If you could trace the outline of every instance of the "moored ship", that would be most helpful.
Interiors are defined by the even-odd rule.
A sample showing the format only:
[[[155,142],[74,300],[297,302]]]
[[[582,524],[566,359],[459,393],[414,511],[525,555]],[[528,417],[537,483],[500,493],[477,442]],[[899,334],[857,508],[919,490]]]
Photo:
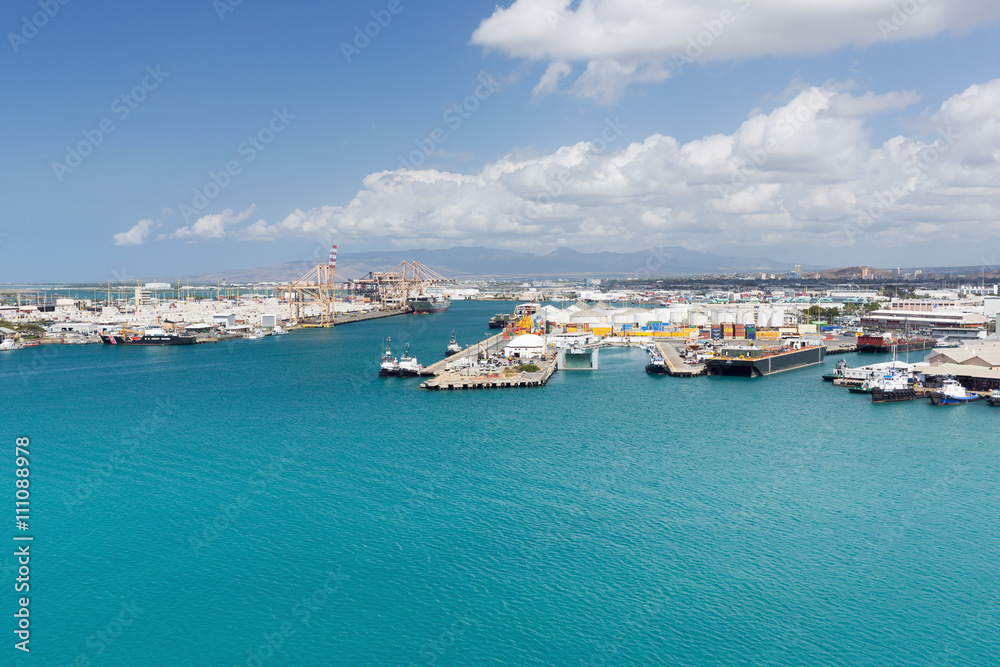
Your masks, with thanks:
[[[889,334],[882,334],[876,335],[866,334],[858,337],[857,349],[858,353],[883,353],[902,352],[931,349],[936,346],[937,341],[933,339],[902,337],[895,337]]]
[[[766,348],[756,347],[735,347],[721,348],[716,356],[706,362],[706,370],[709,375],[748,377],[759,377],[821,363],[825,360],[826,347],[801,340],[789,340],[787,346]]]
[[[417,295],[406,300],[406,304],[413,313],[438,313],[446,310],[451,306],[451,301],[447,297],[435,295]]]
[[[488,327],[491,329],[502,329],[512,322],[514,318],[513,314],[497,313],[489,320]]]
[[[123,329],[116,333],[103,333],[99,335],[104,344],[115,345],[189,345],[197,343],[197,337],[192,334],[181,334],[174,332],[169,332],[159,328],[142,331]]]

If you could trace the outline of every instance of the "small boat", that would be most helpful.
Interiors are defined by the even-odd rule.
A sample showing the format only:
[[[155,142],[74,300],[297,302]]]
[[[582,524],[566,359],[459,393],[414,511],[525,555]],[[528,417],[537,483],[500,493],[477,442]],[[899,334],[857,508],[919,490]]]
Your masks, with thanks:
[[[850,368],[846,360],[847,359],[841,359],[836,365],[833,371],[822,376],[822,380],[831,382],[836,379],[844,377],[846,370]]]
[[[271,334],[276,335],[284,335],[288,332],[279,325],[276,325],[272,330]]]
[[[455,334],[452,330],[451,338],[446,350],[446,356],[450,356],[461,352],[461,347],[456,341]]]
[[[995,389],[991,391],[990,395],[985,398],[988,404],[992,406],[996,406],[1000,407],[1000,390]]]
[[[951,375],[942,382],[942,387],[931,394],[930,398],[932,405],[953,405],[969,403],[980,398],[978,394],[970,393]]]
[[[255,330],[243,336],[244,339],[251,340],[256,340],[264,338],[266,335],[264,331],[260,330]]]
[[[409,349],[409,344],[406,344],[404,351],[404,355],[400,358],[398,365],[398,374],[402,377],[414,377],[419,375],[421,368],[415,357],[410,356]]]
[[[381,360],[379,375],[383,377],[399,375],[400,367],[399,362],[396,358],[392,356],[391,347],[391,338],[387,338],[386,348]]]
[[[4,338],[0,343],[0,351],[3,351],[20,349],[23,346],[14,340],[10,338]]]
[[[892,372],[874,384],[871,390],[872,402],[877,403],[899,402],[915,400],[918,396],[916,389],[916,383],[914,378],[906,373]]]
[[[646,373],[654,375],[663,375],[668,374],[668,369],[664,359],[654,347],[651,346],[646,349],[649,353],[649,362],[645,368]]]

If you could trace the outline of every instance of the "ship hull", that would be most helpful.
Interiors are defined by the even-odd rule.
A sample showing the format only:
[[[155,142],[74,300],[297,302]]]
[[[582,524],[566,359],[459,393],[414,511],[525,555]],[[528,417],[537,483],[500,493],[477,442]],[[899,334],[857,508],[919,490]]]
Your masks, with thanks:
[[[706,362],[706,370],[709,375],[744,377],[760,377],[822,363],[825,358],[825,346],[815,346],[782,354],[756,359],[712,359]]]
[[[899,402],[915,400],[918,396],[916,391],[912,389],[891,390],[887,391],[879,388],[874,388],[871,392],[873,403],[880,403]]]
[[[427,314],[445,312],[451,305],[451,301],[447,299],[440,301],[432,301],[421,299],[411,299],[406,302],[412,313]]]
[[[101,334],[101,339],[104,344],[113,345],[148,346],[179,345],[191,345],[197,342],[196,336],[129,336],[110,334]]]
[[[966,398],[957,398],[936,393],[930,396],[931,405],[959,405],[971,402],[979,399],[979,395],[972,395]]]
[[[665,375],[669,373],[668,369],[665,365],[657,364],[647,364],[645,368],[645,372],[652,375]]]
[[[871,342],[864,342],[863,336],[859,341],[857,348],[857,352],[862,353],[874,353],[885,354],[932,349],[936,346],[936,340],[910,341],[895,343]]]

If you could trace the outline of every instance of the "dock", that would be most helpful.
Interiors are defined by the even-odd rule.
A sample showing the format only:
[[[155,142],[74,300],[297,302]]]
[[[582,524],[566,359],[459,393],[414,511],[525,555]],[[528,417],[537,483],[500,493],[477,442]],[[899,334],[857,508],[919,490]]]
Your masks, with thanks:
[[[477,344],[468,346],[460,352],[445,358],[440,361],[425,367],[420,372],[420,376],[435,376],[445,372],[449,365],[453,365],[463,359],[467,359],[471,362],[477,361],[480,350],[487,355],[501,351],[505,346],[507,342],[503,337],[503,333],[492,336]]]
[[[456,371],[448,371],[420,384],[421,389],[435,390],[495,389],[503,388],[536,387],[544,386],[556,370],[556,364],[554,359],[545,359],[537,362],[541,370],[533,372],[520,372],[512,376],[499,375],[479,376],[468,376]]]
[[[333,322],[321,323],[313,321],[317,318],[311,318],[301,321],[297,326],[297,328],[324,328],[357,322],[390,317],[404,314],[410,311],[400,310],[378,310],[365,313],[347,313],[335,316]],[[296,327],[289,327],[290,330]]]
[[[675,377],[695,377],[707,374],[705,364],[700,364],[692,365],[684,363],[677,349],[672,343],[657,341],[655,344],[667,367],[668,375]]]

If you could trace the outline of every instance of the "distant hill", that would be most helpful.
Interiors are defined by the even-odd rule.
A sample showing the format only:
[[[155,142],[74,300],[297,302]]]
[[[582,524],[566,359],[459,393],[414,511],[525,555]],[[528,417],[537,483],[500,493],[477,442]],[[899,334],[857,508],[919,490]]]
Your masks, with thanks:
[[[545,255],[478,247],[458,247],[442,250],[419,250],[351,253],[342,251],[338,257],[337,274],[339,278],[351,279],[360,277],[371,271],[384,271],[394,267],[404,260],[419,261],[435,271],[452,278],[515,278],[658,277],[748,272],[783,272],[793,269],[792,265],[768,259],[725,256],[689,250],[678,245],[628,253],[601,252],[583,253],[567,248],[560,248]],[[237,283],[293,280],[301,276],[316,264],[315,259],[273,265],[232,270],[182,277],[192,282],[209,283],[224,280]]]
[[[812,278],[818,275],[819,278],[826,280],[842,280],[879,279],[891,279],[893,275],[893,269],[883,269],[867,266],[855,266],[851,267],[829,269],[818,271],[803,271],[803,278]]]

